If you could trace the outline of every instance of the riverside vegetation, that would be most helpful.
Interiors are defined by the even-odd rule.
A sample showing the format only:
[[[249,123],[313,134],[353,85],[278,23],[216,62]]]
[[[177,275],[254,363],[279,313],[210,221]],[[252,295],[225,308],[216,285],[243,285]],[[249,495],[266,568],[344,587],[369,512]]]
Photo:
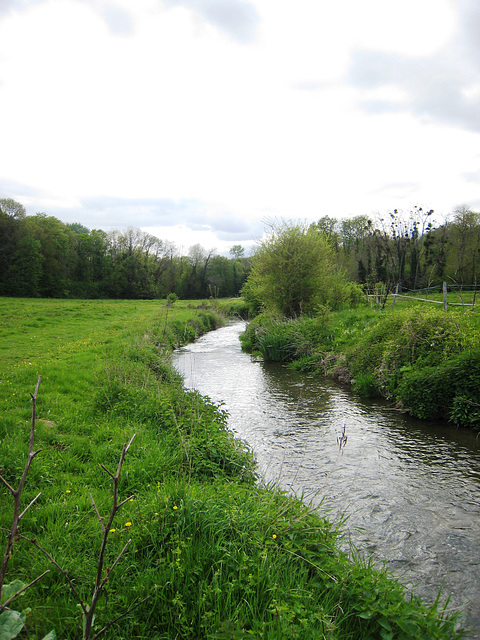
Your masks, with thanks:
[[[424,302],[404,298],[393,307],[389,305],[382,309],[364,304],[354,309],[344,309],[333,312],[326,305],[313,316],[288,320],[272,313],[261,313],[251,322],[242,338],[244,350],[257,352],[266,360],[285,362],[294,368],[324,375],[352,385],[355,391],[366,397],[382,397],[395,403],[397,408],[421,419],[446,419],[458,426],[480,430],[480,316],[477,308],[451,305],[447,313]],[[474,295],[464,294],[462,299],[466,302]],[[458,300],[458,294],[449,294],[450,299]]]
[[[349,558],[336,547],[338,527],[308,505],[258,481],[252,451],[227,430],[227,415],[211,401],[185,389],[169,361],[171,350],[224,322],[219,302],[206,304],[172,301],[97,301],[4,299],[0,299],[2,377],[0,387],[0,464],[2,477],[0,523],[7,560],[3,604],[23,584],[35,583],[11,601],[0,616],[0,638],[75,638],[239,640],[243,638],[272,639],[367,639],[461,638],[453,617],[440,610],[437,602],[428,607],[406,593],[399,583],[352,552]],[[338,322],[326,311],[320,317],[275,326],[285,332],[298,325],[330,342]],[[23,511],[10,554],[8,543],[15,510],[10,489],[19,485],[29,452],[34,454],[23,487],[17,515]],[[102,588],[90,630],[84,623],[100,582]],[[1,625],[11,609],[23,617],[17,629]],[[321,362],[317,353],[299,353],[305,365],[316,366]],[[353,315],[340,315],[345,328],[354,326]],[[261,319],[250,325],[250,337],[262,324]],[[232,310],[239,303],[223,303],[223,310]],[[306,341],[304,330],[295,334]],[[255,344],[261,343],[259,330]]]

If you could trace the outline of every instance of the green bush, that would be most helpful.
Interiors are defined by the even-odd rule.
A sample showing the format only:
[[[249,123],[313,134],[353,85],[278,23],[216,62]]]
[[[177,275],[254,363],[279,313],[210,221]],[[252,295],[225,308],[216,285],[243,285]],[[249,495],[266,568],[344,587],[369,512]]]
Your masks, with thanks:
[[[459,426],[470,426],[479,427],[480,390],[480,351],[466,352],[459,354],[447,362],[437,366],[417,368],[405,372],[398,386],[398,397],[405,407],[416,417],[427,419],[433,419],[437,418],[450,419]]]
[[[330,335],[329,325],[332,315],[327,307],[322,307],[319,314],[313,317],[303,317],[292,320],[282,319],[275,315],[261,314],[249,323],[241,337],[243,350],[258,352],[266,361],[289,362],[312,356],[318,348],[328,342]]]
[[[372,398],[376,396],[378,392],[376,382],[372,374],[368,373],[359,373],[353,381],[353,386],[354,390],[362,396]]]

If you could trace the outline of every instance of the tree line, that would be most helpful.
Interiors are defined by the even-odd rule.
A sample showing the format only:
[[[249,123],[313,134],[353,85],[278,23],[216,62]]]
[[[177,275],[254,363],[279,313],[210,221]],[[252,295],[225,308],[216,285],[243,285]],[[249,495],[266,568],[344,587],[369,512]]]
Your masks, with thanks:
[[[348,219],[338,220],[325,216],[313,225],[328,238],[337,258],[337,262],[345,271],[349,279],[370,287],[381,282],[391,289],[397,286],[413,290],[437,285],[445,281],[453,285],[476,285],[480,280],[480,214],[471,210],[466,206],[458,206],[449,218],[440,223],[434,221],[434,211],[415,207],[412,211],[405,213],[394,210],[385,216],[374,219],[364,216],[358,216]]]
[[[242,292],[261,303],[282,287],[286,313],[298,314],[309,297],[333,303],[332,291],[338,300],[356,294],[344,289],[344,282],[356,283],[370,289],[380,283],[390,288],[417,289],[437,285],[444,281],[458,285],[477,285],[480,279],[480,215],[465,206],[457,207],[450,218],[439,224],[434,221],[434,212],[417,207],[405,214],[395,210],[383,217],[371,218],[363,215],[341,220],[326,216],[308,226],[286,221],[273,226],[257,247],[253,258],[247,258],[240,244],[231,248],[229,257],[221,256],[197,244],[191,247],[186,255],[182,255],[174,244],[135,228],[119,231],[90,230],[78,223],[66,224],[44,213],[28,216],[22,204],[10,199],[0,199],[0,296],[152,299],[165,297],[172,293],[183,299],[238,296]],[[342,285],[332,276],[341,274]]]
[[[16,297],[50,297],[150,299],[164,298],[172,293],[183,299],[199,299],[211,297],[230,297],[238,295],[249,272],[250,264],[239,244],[230,249],[230,257],[218,256],[214,250],[207,251],[197,244],[191,247],[186,255],[181,255],[174,244],[135,228],[107,233],[102,230],[91,230],[78,223],[66,224],[44,213],[28,216],[23,205],[11,199],[0,199],[0,295]]]

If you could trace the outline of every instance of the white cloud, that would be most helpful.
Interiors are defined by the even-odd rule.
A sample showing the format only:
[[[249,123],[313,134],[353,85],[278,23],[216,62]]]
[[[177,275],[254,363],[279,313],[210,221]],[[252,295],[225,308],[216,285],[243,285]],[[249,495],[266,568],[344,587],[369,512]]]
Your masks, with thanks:
[[[130,225],[154,228],[182,245],[190,232],[210,246],[236,244],[259,235],[264,217],[317,218],[323,215],[346,216],[417,205],[447,211],[462,202],[478,203],[479,141],[478,88],[480,84],[479,45],[475,25],[480,25],[480,10],[474,0],[405,0],[401,4],[380,0],[321,2],[310,0],[294,3],[283,0],[103,0],[9,0],[0,11],[0,178],[0,194],[23,201],[29,212],[42,211],[97,228],[123,228]]]
[[[164,5],[168,7],[184,7],[214,26],[240,42],[247,42],[254,39],[258,19],[258,15],[254,5],[247,0],[163,0]]]

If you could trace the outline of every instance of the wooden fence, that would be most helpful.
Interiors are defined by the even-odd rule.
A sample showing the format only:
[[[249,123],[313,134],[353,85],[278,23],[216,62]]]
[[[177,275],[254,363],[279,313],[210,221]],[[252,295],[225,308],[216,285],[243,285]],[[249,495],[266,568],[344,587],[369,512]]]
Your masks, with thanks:
[[[401,286],[397,285],[393,297],[392,308],[394,310],[397,298],[405,298],[409,300],[413,300],[436,304],[442,304],[445,312],[448,310],[448,305],[455,306],[471,307],[474,308],[477,288],[477,285],[471,285],[474,290],[473,302],[463,302],[460,288],[459,291],[461,302],[448,302],[448,289],[454,287],[444,282],[442,288],[438,287],[431,287],[427,289],[421,289],[416,291],[423,291],[435,289],[438,289],[443,292],[443,300],[433,300],[426,297],[422,298],[398,292]],[[374,299],[377,306],[383,308],[385,307],[387,299],[390,293],[386,288],[379,288],[373,293],[366,293],[367,298],[372,302]]]

